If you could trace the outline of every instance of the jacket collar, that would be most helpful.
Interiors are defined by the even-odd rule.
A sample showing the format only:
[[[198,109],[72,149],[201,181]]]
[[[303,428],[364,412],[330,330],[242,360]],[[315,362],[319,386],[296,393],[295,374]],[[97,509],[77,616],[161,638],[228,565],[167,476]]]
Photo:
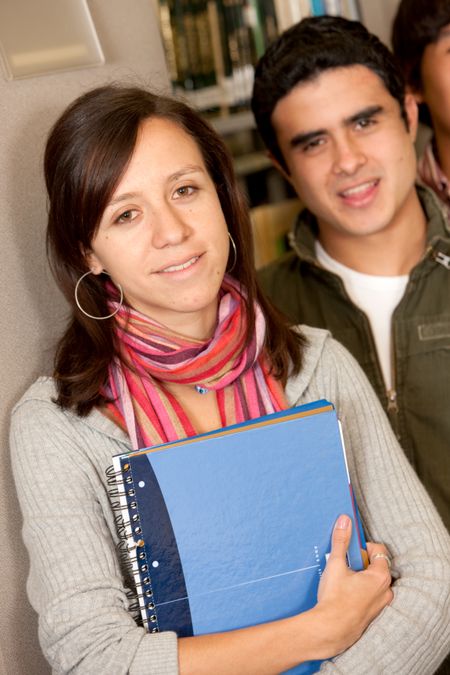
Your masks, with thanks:
[[[431,189],[420,185],[416,185],[418,196],[428,221],[427,244],[428,249],[437,247],[441,250],[450,251],[450,224],[445,207]],[[318,264],[315,251],[315,242],[318,235],[318,227],[316,218],[308,209],[304,209],[300,213],[289,235],[289,242],[291,247],[300,259]]]

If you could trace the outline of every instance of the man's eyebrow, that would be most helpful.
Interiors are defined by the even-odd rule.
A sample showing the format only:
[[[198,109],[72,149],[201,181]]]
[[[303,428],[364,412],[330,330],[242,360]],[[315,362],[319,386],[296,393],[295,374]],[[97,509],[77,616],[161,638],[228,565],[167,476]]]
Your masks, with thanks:
[[[344,125],[349,126],[363,119],[373,117],[384,112],[384,108],[379,105],[373,105],[363,109],[352,115],[344,119]],[[323,128],[303,133],[300,133],[292,137],[289,143],[291,148],[295,148],[304,145],[321,136],[327,133],[327,129]]]
[[[318,129],[309,132],[297,134],[290,140],[289,144],[291,148],[295,148],[304,145],[318,137],[319,137],[326,133],[326,129]]]
[[[345,119],[344,122],[345,126],[349,126],[363,119],[371,118],[384,112],[383,106],[379,105],[373,105],[363,109]]]

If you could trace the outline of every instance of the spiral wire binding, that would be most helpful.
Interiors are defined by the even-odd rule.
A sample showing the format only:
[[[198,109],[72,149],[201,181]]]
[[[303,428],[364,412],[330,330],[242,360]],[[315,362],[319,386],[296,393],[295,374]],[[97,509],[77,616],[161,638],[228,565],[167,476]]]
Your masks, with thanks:
[[[135,602],[130,604],[129,609],[132,613],[140,610],[143,624],[150,632],[155,633],[159,632],[158,622],[147,558],[144,541],[141,537],[142,531],[135,496],[135,492],[130,464],[126,461],[121,467],[121,471],[117,471],[113,465],[106,469],[107,484],[112,508],[116,513],[114,520],[119,540],[116,546],[123,569],[133,576],[136,592],[131,591],[127,592],[127,598],[131,600],[137,598]]]

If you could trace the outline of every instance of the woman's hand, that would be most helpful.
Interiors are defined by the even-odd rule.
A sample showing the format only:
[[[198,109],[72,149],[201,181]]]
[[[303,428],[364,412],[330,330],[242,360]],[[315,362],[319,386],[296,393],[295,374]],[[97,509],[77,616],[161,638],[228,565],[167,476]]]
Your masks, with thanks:
[[[304,661],[331,658],[351,646],[358,639],[369,624],[392,599],[390,587],[391,578],[386,560],[377,557],[364,571],[354,572],[347,567],[346,555],[351,533],[351,520],[346,516],[340,516],[333,532],[331,553],[319,586],[318,602],[314,608],[289,618],[228,632],[179,639],[179,662],[182,675],[208,675],[213,672],[217,675],[271,675],[287,670]],[[385,547],[378,544],[368,544],[369,555],[373,557],[377,553],[386,553]]]
[[[332,549],[318,589],[318,602],[313,611],[319,613],[322,624],[323,636],[329,636],[330,641],[329,648],[322,658],[332,657],[343,651],[356,642],[373,619],[392,601],[391,576],[388,561],[381,557],[373,558],[376,553],[388,554],[386,549],[382,544],[367,543],[369,560],[373,560],[364,571],[356,572],[347,567],[346,555],[351,535],[352,525],[349,516],[340,516],[335,526],[332,537]]]

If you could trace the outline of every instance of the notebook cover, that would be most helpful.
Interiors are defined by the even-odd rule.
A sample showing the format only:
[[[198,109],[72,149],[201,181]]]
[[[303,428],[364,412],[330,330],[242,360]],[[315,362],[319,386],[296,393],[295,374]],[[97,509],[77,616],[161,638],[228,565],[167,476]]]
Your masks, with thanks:
[[[363,569],[361,531],[349,480],[340,427],[333,406],[324,400],[199,436],[114,458],[114,466],[123,479],[123,513],[129,521],[129,542],[145,625],[152,631],[175,630],[180,637],[230,630],[290,616],[315,606],[318,584],[325,565],[334,523],[339,513],[348,513],[355,523],[348,556],[352,569]],[[297,675],[317,672],[320,662],[308,662],[288,671]]]

